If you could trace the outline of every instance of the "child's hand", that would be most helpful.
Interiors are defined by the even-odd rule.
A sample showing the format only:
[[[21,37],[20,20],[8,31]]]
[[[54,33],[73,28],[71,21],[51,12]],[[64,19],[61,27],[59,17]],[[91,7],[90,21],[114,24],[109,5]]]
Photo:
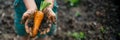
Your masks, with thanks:
[[[56,14],[51,10],[53,9],[47,8],[44,10],[43,11],[45,14],[45,16],[43,20],[42,27],[44,27],[40,29],[42,30],[39,30],[41,34],[45,34],[49,32],[52,25],[53,24],[57,24],[55,23],[56,21]]]
[[[23,14],[22,19],[22,23],[25,23],[26,19],[31,18],[34,14],[36,11],[37,10],[28,10]]]
[[[52,23],[55,24],[56,24],[56,15],[51,8],[46,8],[46,9],[42,11],[47,14],[45,15],[47,16],[49,21],[50,21],[51,25]]]
[[[32,19],[33,16],[36,11],[37,10],[28,10],[23,14],[21,22],[22,24],[26,24],[25,25],[26,32],[30,34],[31,30],[32,29],[28,26],[28,22],[31,18]]]

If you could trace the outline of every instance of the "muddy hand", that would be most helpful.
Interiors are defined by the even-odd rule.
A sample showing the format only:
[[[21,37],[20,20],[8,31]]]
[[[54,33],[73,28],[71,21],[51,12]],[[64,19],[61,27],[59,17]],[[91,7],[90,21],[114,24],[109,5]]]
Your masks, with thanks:
[[[52,9],[48,8],[44,9],[43,11],[45,14],[45,16],[43,20],[42,25],[39,31],[40,31],[41,34],[45,34],[49,32],[52,24],[56,24],[56,16],[54,12],[53,13]]]
[[[32,35],[32,28],[28,26],[29,19],[27,19],[25,23],[25,28],[26,32],[30,35]]]
[[[50,31],[51,24],[49,24],[49,26],[46,26],[46,27],[44,26],[41,27],[39,30],[40,31],[40,34],[47,34]],[[48,24],[47,24],[48,25]]]
[[[48,18],[48,22],[50,22],[52,24],[56,24],[56,15],[51,8],[47,8],[44,10],[43,11]]]
[[[21,23],[24,24],[26,20],[32,17],[36,11],[37,10],[28,10],[23,14],[22,18]]]
[[[25,24],[25,29],[27,33],[31,35],[31,30],[32,28],[28,26],[29,21],[32,19],[34,14],[35,10],[29,10],[25,12],[22,17],[21,23],[24,24]]]

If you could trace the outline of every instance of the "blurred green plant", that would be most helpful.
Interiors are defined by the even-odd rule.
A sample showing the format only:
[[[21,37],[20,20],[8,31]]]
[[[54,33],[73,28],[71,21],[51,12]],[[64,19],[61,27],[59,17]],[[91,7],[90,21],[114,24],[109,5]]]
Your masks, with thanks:
[[[84,32],[80,32],[79,34],[80,38],[85,38],[85,33]]]
[[[80,1],[78,0],[68,0],[70,1],[70,5],[73,6]]]
[[[74,39],[79,39],[79,33],[75,32],[73,34],[72,32],[72,37],[76,38]]]
[[[76,12],[75,15],[75,16],[80,17],[81,16],[80,12]]]
[[[120,33],[117,34],[120,36]]]
[[[80,0],[64,0],[67,4],[68,2],[70,6],[77,6],[80,2]]]
[[[72,32],[74,33],[69,32],[67,33],[69,37],[70,36],[71,36],[76,39],[84,39],[85,37],[85,33],[83,32]]]
[[[101,25],[100,30],[103,34],[105,32],[105,28],[102,26]]]

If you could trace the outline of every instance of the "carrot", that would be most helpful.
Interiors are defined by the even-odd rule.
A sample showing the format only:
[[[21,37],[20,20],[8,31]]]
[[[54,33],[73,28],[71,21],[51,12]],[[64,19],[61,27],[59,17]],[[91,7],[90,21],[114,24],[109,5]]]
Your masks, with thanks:
[[[35,37],[36,36],[41,25],[42,21],[44,17],[44,13],[41,11],[44,9],[51,4],[46,2],[44,1],[43,1],[40,6],[40,9],[39,10],[35,12],[34,17],[34,23],[32,31],[32,37]]]

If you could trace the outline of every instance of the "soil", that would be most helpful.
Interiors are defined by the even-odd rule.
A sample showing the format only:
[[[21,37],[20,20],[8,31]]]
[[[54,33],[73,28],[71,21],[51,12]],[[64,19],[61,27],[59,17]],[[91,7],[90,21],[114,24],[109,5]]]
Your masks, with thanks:
[[[58,5],[58,12],[57,16],[58,14],[57,27],[57,32],[52,36],[51,36],[52,38],[50,39],[55,40],[120,40],[120,26],[119,28],[120,21],[119,17],[120,13],[119,14],[120,9],[119,2],[116,0],[81,0],[81,2],[77,5],[79,6],[73,7],[69,7],[68,3],[64,2],[64,0],[59,0],[57,1]],[[1,24],[0,33],[0,40],[13,40],[16,36],[14,29],[14,19],[13,21],[14,17],[13,18],[14,14],[14,10],[13,5],[14,0],[0,0],[0,26]],[[74,37],[66,35],[69,33],[67,32],[84,32],[85,34],[85,38],[83,39],[75,39]]]

